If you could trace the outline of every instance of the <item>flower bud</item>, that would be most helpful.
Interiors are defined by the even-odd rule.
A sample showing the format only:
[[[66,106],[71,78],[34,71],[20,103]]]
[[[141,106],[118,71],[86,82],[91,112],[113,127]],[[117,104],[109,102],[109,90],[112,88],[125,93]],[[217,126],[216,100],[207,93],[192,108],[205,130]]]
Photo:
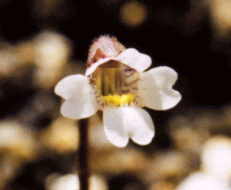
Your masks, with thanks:
[[[114,57],[118,56],[120,53],[126,49],[115,37],[110,37],[106,35],[107,36],[101,36],[94,41],[89,50],[88,58],[87,63],[87,67],[89,67],[94,63],[103,58]]]

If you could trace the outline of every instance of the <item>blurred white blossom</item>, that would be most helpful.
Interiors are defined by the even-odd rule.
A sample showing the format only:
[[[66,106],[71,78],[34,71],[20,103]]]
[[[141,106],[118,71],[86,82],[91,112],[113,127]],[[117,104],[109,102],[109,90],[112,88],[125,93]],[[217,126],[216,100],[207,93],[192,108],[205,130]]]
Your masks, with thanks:
[[[176,189],[177,190],[203,190],[207,189],[212,190],[229,190],[229,189],[226,185],[219,182],[214,176],[210,176],[202,172],[198,172],[191,175],[182,182]]]
[[[6,120],[2,120],[0,123],[0,151],[1,155],[0,160],[0,189],[4,189],[5,186],[15,177],[22,167],[23,164],[27,162],[33,161],[35,157],[36,157],[38,152],[37,147],[35,142],[35,138],[32,132],[29,128],[26,127],[21,125],[16,121],[12,119],[8,119]]]
[[[0,126],[0,150],[4,150],[18,158],[27,160],[31,160],[35,157],[36,153],[36,149],[35,138],[31,130],[24,126],[21,126],[18,122],[11,120],[4,120],[6,121],[1,121]]]
[[[34,45],[34,62],[37,67],[37,69],[35,73],[34,80],[35,84],[46,89],[48,88],[49,89],[54,86],[54,84],[58,82],[64,75],[65,67],[68,62],[70,57],[71,51],[70,44],[71,46],[70,40],[66,37],[56,32],[48,31],[50,30],[45,30],[39,34],[33,39]]]
[[[177,190],[201,190],[205,189],[216,190],[230,190],[229,182],[231,178],[231,139],[227,137],[223,136],[216,136],[209,139],[204,145],[202,149],[202,155],[201,159],[202,163],[201,170],[197,172],[193,173],[189,176],[178,186]]]
[[[55,174],[48,176],[48,178],[46,179],[46,183],[45,183],[47,190],[80,190],[80,183],[79,178],[77,174],[70,174],[62,175]],[[89,190],[107,190],[108,188],[105,180],[102,176],[96,175],[94,175],[89,178]]]
[[[42,131],[40,135],[40,143],[45,147],[50,150],[52,150],[60,154],[63,154],[73,152],[77,150],[79,146],[79,132],[77,127],[76,126],[76,122],[63,117],[60,117],[54,121],[50,126]]]

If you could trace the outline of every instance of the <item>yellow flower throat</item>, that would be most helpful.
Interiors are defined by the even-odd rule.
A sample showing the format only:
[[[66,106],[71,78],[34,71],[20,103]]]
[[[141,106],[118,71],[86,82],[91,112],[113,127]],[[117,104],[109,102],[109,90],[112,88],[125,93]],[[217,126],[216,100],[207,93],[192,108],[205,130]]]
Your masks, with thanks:
[[[116,106],[116,107],[129,105],[127,106],[129,106],[135,103],[135,99],[136,99],[134,92],[131,90],[134,88],[135,82],[137,79],[138,75],[135,75],[135,71],[120,63],[115,61],[110,61],[100,66],[99,66],[93,74],[92,78],[92,82],[95,87],[99,103],[102,105],[107,106]],[[132,73],[132,75],[128,75],[128,72]]]
[[[102,102],[107,105],[113,105],[117,107],[124,105],[130,105],[134,102],[135,98],[133,94],[127,94],[123,95],[112,95],[102,96]]]

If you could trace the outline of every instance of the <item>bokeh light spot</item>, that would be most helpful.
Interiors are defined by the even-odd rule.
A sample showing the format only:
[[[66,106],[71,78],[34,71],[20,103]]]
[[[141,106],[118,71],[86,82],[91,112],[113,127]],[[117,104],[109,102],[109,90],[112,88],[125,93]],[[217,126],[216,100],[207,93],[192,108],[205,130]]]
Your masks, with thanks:
[[[147,7],[143,4],[138,1],[128,1],[121,7],[120,12],[120,18],[123,23],[130,27],[135,27],[143,23],[147,18]]]

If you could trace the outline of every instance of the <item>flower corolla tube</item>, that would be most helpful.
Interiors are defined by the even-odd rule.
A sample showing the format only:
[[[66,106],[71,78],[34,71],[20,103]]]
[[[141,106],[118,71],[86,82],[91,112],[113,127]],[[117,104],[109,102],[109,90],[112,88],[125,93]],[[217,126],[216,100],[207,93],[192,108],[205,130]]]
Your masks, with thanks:
[[[127,145],[130,137],[136,143],[142,145],[146,145],[150,143],[154,136],[154,124],[148,112],[141,107],[145,107],[156,110],[166,110],[175,106],[181,99],[181,94],[177,91],[171,89],[178,77],[176,72],[171,68],[164,66],[158,67],[145,71],[150,66],[152,61],[149,56],[141,53],[133,48],[126,49],[123,45],[118,42],[116,38],[106,36],[102,36],[94,41],[89,51],[89,56],[87,62],[87,67],[85,75],[79,74],[68,76],[60,81],[55,88],[55,93],[60,96],[65,100],[61,107],[61,112],[63,116],[73,119],[81,119],[90,117],[99,110],[103,110],[103,122],[105,133],[110,142],[119,147],[124,147]]]

